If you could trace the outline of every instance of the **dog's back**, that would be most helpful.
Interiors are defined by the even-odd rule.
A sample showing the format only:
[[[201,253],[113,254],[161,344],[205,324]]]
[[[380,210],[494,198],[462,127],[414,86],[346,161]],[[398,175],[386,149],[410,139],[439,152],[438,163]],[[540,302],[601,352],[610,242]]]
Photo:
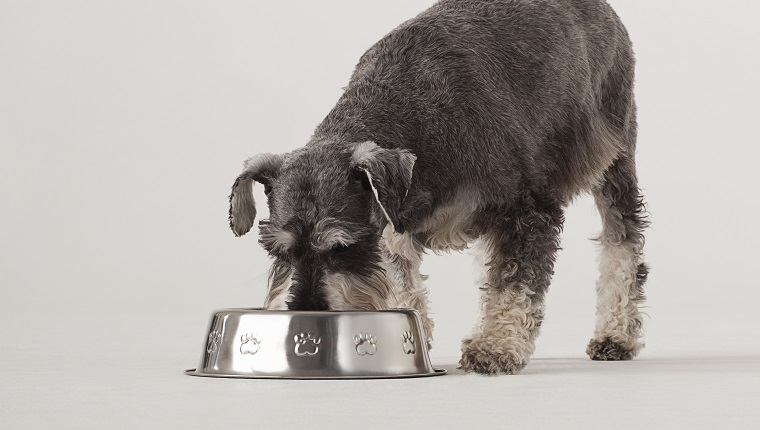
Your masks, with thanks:
[[[564,201],[594,184],[626,145],[620,136],[636,128],[628,117],[632,109],[633,56],[626,31],[608,4],[601,0],[444,0],[391,32],[363,55],[341,100],[317,130],[315,142],[323,136],[341,136],[358,141],[371,139],[382,146],[408,148],[418,156],[410,194],[416,190],[441,203],[450,199],[466,184],[477,184],[477,193],[508,199],[518,187],[530,187]]]

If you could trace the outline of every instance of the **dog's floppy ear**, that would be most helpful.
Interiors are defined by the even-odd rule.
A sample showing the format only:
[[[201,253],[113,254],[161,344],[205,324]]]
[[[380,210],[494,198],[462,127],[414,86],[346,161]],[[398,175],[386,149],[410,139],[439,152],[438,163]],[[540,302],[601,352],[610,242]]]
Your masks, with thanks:
[[[413,168],[416,158],[412,153],[404,149],[392,148],[383,148],[373,142],[364,142],[355,146],[352,156],[352,168],[366,175],[370,187],[384,217],[395,231],[402,232],[404,227],[400,225],[398,217],[399,210],[411,184]]]
[[[253,180],[266,186],[264,191],[268,194],[271,189],[271,181],[279,175],[279,171],[285,159],[285,155],[273,154],[261,154],[250,158],[245,162],[243,171],[234,181],[229,199],[230,204],[229,211],[229,220],[230,228],[237,237],[245,234],[252,228],[256,214],[256,209],[252,191]]]

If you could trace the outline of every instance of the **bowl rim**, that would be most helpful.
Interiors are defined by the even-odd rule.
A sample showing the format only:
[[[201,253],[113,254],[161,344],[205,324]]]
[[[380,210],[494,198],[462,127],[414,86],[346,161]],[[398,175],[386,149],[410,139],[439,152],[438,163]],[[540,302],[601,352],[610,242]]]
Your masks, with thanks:
[[[253,307],[249,308],[220,308],[212,311],[212,315],[219,313],[245,313],[268,314],[311,316],[324,316],[346,314],[373,314],[371,315],[396,313],[407,314],[413,313],[419,314],[418,310],[411,308],[397,308],[373,311],[363,310],[348,310],[314,311],[280,310],[269,310],[259,307]]]
[[[395,379],[418,378],[434,376],[441,376],[447,373],[446,369],[433,368],[433,372],[407,374],[387,375],[353,375],[331,376],[290,376],[270,375],[236,374],[208,373],[200,372],[196,368],[184,370],[184,374],[191,376],[215,378],[248,379],[273,379],[296,380],[351,380],[374,379]]]

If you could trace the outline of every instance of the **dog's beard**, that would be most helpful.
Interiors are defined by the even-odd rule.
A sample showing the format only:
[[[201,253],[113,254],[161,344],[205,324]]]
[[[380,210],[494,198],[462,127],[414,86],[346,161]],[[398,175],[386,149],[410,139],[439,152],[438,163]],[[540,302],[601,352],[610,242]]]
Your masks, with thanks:
[[[393,290],[392,280],[388,278],[383,270],[379,269],[365,274],[345,273],[326,273],[322,281],[321,290],[330,310],[381,310],[388,309],[389,302],[393,302]],[[268,310],[288,310],[288,304],[293,298],[291,288],[293,281],[293,272],[291,266],[284,261],[276,260],[271,268],[269,277],[270,287],[263,307]]]
[[[383,310],[388,308],[388,303],[393,291],[391,282],[383,271],[375,271],[366,275],[362,275],[347,273],[339,273],[325,274],[323,290],[331,310]]]
[[[264,303],[264,308],[268,310],[288,310],[287,302],[291,299],[290,289],[292,282],[292,267],[285,261],[277,259],[273,264],[269,273],[269,282],[270,288]]]
[[[388,275],[384,267],[378,265],[371,268],[366,267],[360,273],[352,272],[331,272],[327,271],[320,277],[318,293],[323,297],[328,306],[329,310],[381,310],[389,308],[389,303],[395,303],[394,292],[394,282]],[[292,265],[287,260],[276,258],[269,272],[269,291],[264,302],[264,308],[270,310],[286,310],[290,308],[288,304],[299,298],[294,296],[294,285],[298,280]],[[309,293],[317,293],[315,290]]]

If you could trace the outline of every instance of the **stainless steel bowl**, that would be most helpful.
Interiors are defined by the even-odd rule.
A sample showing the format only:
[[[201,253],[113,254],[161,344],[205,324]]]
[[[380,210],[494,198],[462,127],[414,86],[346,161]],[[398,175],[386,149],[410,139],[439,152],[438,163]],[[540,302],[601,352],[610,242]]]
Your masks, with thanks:
[[[431,366],[418,313],[410,309],[379,311],[347,311],[331,312],[271,311],[259,309],[222,309],[212,314],[204,341],[202,355],[197,369],[187,370],[187,374],[196,376],[246,378],[332,379],[353,378],[391,378],[433,376],[446,373]]]

